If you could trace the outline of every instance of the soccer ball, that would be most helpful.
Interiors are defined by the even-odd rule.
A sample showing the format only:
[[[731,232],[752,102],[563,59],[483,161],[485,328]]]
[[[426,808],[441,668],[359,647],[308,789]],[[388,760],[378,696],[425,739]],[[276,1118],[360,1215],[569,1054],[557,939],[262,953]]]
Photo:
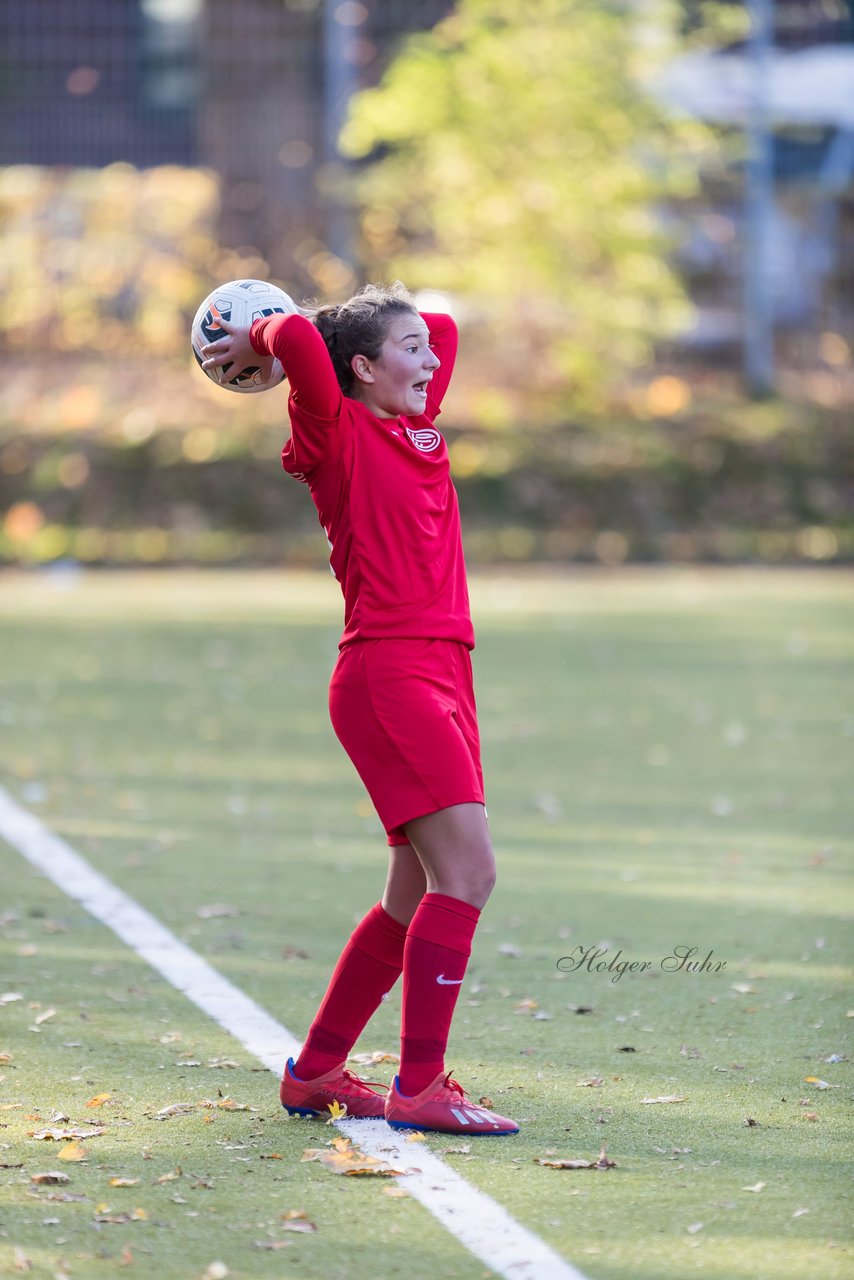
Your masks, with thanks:
[[[256,319],[276,313],[299,313],[299,309],[291,297],[275,285],[256,279],[243,279],[228,282],[215,288],[201,304],[192,322],[191,339],[194,357],[200,366],[204,357],[200,354],[202,347],[224,336],[224,332],[218,323],[221,318],[239,325],[249,325]],[[229,378],[230,364],[217,368],[203,369],[204,373],[219,386],[240,393],[253,393],[269,389],[281,383],[286,375],[281,363],[273,357],[258,356],[258,364],[243,369],[236,377]]]

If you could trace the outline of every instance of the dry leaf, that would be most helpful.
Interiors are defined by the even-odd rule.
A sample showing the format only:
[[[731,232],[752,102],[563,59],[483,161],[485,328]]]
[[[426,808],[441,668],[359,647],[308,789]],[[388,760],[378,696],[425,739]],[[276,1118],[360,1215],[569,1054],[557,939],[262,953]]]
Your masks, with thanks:
[[[603,1170],[617,1167],[615,1163],[608,1158],[604,1146],[600,1151],[598,1159],[594,1161],[579,1159],[560,1159],[556,1160],[545,1158],[535,1158],[533,1162],[546,1167],[561,1169],[599,1169]]]
[[[7,1051],[0,1051],[0,1065],[6,1065],[11,1064],[14,1060],[13,1055]]]
[[[812,1084],[816,1089],[823,1090],[841,1087],[829,1083],[815,1076],[809,1076],[804,1078],[806,1082]]]
[[[31,1182],[36,1185],[62,1185],[70,1182],[70,1178],[68,1174],[57,1171],[48,1171],[40,1173],[35,1173],[31,1175]]]
[[[21,1273],[29,1272],[32,1268],[32,1262],[21,1248],[16,1246],[13,1251],[13,1267],[16,1272]]]
[[[306,1233],[313,1233],[317,1231],[317,1225],[303,1218],[297,1218],[283,1222],[282,1230],[286,1231]]]
[[[422,1142],[426,1141],[426,1134],[420,1131],[413,1131],[406,1136],[405,1141],[410,1142]]]
[[[668,1095],[651,1098],[645,1098],[640,1101],[645,1104],[657,1104],[680,1103],[687,1100],[687,1096]]]
[[[239,1104],[231,1098],[227,1096],[216,1100],[206,1099],[201,1101],[197,1105],[202,1108],[211,1108],[222,1109],[232,1111],[256,1111],[259,1109],[250,1107],[248,1104]]]
[[[577,1082],[576,1087],[600,1087],[604,1082],[602,1077],[595,1076],[587,1080]]]
[[[65,1146],[57,1155],[60,1160],[71,1162],[77,1162],[85,1160],[88,1154],[88,1150],[80,1146],[78,1142],[72,1141]]]
[[[98,1126],[86,1128],[80,1126],[68,1128],[49,1127],[36,1131],[29,1131],[28,1136],[37,1140],[64,1140],[87,1139],[103,1135],[106,1131],[106,1126]]]
[[[325,1148],[304,1150],[301,1160],[305,1162],[317,1161],[335,1173],[350,1175],[396,1176],[404,1173],[404,1170],[394,1168],[383,1161],[367,1155],[353,1147],[349,1139],[340,1137],[332,1145],[332,1150]]]
[[[112,1094],[108,1092],[97,1094],[85,1104],[87,1108],[95,1108],[103,1106],[108,1101],[112,1100]]]
[[[154,1115],[153,1119],[165,1120],[174,1116],[188,1113],[194,1110],[193,1104],[187,1103],[174,1103],[163,1108]]]
[[[265,1160],[282,1160],[283,1156],[278,1153],[261,1153],[259,1156],[260,1159]]]
[[[38,1015],[34,1020],[34,1025],[40,1026],[56,1014],[56,1009],[51,1008]]]
[[[797,1209],[793,1212],[792,1217],[795,1218],[799,1217],[809,1212],[809,1208],[805,1207],[802,1207]]]
[[[758,1193],[762,1191],[766,1185],[766,1183],[762,1181],[758,1181],[755,1185],[742,1187],[741,1189],[749,1192]]]
[[[167,1183],[182,1176],[182,1170],[178,1166],[175,1170],[165,1173],[154,1180],[155,1185]]]
[[[121,1177],[115,1177],[110,1179],[109,1184],[112,1187],[130,1187],[139,1185],[141,1180]]]
[[[471,1144],[461,1146],[444,1148],[441,1154],[469,1154],[471,1150]]]
[[[347,1104],[340,1104],[336,1099],[331,1103],[326,1105],[330,1113],[330,1120],[326,1123],[332,1123],[347,1116]]]
[[[399,1064],[400,1060],[400,1056],[386,1051],[374,1051],[369,1053],[361,1053],[349,1056],[348,1060],[356,1063],[360,1065],[376,1065],[388,1062],[395,1064]]]
[[[410,1195],[404,1188],[394,1185],[386,1186],[382,1189],[384,1194],[390,1197],[397,1198],[406,1198]]]

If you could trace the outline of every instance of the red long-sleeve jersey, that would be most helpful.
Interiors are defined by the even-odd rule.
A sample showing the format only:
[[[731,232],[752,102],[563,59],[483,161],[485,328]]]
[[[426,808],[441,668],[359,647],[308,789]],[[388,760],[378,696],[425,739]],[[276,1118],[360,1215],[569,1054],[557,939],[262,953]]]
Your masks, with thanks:
[[[457,349],[457,328],[449,316],[424,313],[432,347],[441,362],[430,383],[424,415],[383,419],[340,390],[326,345],[313,323],[299,315],[273,315],[253,323],[250,338],[257,353],[274,355],[282,363],[290,384],[288,407],[292,433],[281,454],[285,471],[308,485],[331,548],[331,567],[343,591],[345,611],[342,646],[356,640],[401,637],[453,640],[474,647],[456,491],[451,480],[447,444],[434,425],[452,373]]]

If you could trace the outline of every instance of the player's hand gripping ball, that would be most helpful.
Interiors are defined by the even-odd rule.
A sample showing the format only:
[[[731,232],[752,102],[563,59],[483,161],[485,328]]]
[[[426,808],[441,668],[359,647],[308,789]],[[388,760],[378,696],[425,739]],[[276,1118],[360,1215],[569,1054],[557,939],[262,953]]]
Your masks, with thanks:
[[[242,326],[249,326],[257,319],[276,313],[299,313],[299,308],[290,296],[275,285],[255,279],[243,279],[225,283],[215,288],[201,304],[194,318],[191,333],[192,348],[196,360],[201,368],[203,357],[200,349],[226,335],[219,323],[220,319]],[[273,357],[257,356],[258,363],[243,369],[233,377],[229,377],[230,364],[217,368],[204,369],[205,374],[216,384],[229,390],[241,393],[253,393],[269,389],[279,384],[286,377],[281,363]]]

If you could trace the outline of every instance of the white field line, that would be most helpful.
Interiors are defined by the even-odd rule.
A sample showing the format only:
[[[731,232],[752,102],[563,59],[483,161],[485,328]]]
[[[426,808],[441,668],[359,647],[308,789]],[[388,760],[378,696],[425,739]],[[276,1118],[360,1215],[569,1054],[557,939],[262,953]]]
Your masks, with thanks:
[[[170,932],[158,920],[88,864],[85,859],[0,787],[0,836],[65,893],[115,933],[127,945],[278,1077],[288,1056],[296,1056],[301,1045],[295,1036]],[[584,1275],[503,1209],[420,1144],[408,1143],[382,1121],[345,1120],[337,1123],[367,1153],[413,1171],[397,1179],[468,1251],[506,1280],[586,1280]],[[512,1138],[476,1138],[486,1144],[512,1143]]]

